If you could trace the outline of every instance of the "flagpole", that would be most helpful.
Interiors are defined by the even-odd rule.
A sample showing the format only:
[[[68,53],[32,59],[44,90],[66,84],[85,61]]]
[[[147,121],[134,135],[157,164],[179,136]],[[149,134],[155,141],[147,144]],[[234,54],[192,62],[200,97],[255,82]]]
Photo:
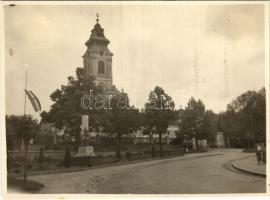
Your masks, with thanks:
[[[27,90],[27,86],[28,72],[26,68],[25,81],[25,90]],[[25,91],[24,105],[24,117],[26,113],[26,93]]]
[[[25,77],[25,90],[27,90],[28,75],[28,72],[27,65],[25,65],[26,70]],[[26,100],[27,96],[26,98],[26,93],[24,90],[25,95],[24,102],[24,117],[26,114]],[[24,147],[24,142],[22,138],[22,144],[21,148],[23,151]]]
[[[24,166],[24,184],[26,185],[27,169],[27,152],[28,148],[27,143],[24,148],[24,138],[22,138],[22,151],[25,147],[25,151]],[[25,91],[24,107],[24,118],[26,114],[26,97],[27,99],[26,94],[27,87],[28,77],[28,65],[26,64],[24,65],[26,69],[25,78],[25,88],[24,93]]]

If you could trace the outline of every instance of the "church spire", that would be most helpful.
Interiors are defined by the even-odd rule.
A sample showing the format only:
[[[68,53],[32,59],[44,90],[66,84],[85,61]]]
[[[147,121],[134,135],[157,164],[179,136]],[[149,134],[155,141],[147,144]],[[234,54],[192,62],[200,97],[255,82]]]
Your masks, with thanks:
[[[114,85],[113,87],[112,72],[112,59],[113,53],[109,50],[108,45],[111,42],[104,36],[104,30],[101,26],[98,12],[93,20],[95,23],[91,33],[90,37],[86,43],[87,49],[83,57],[83,64],[85,73],[85,77],[94,77],[95,81],[94,80],[95,84],[101,86],[104,90],[104,94],[121,94]]]
[[[87,47],[88,46],[92,43],[94,42],[103,43],[106,45],[108,45],[110,41],[106,38],[104,34],[104,30],[101,26],[99,22],[99,13],[97,13],[96,16],[96,23],[94,27],[91,31],[91,34],[89,39],[86,43]]]
[[[96,21],[98,24],[99,20],[99,13],[96,13],[96,17],[97,17]]]

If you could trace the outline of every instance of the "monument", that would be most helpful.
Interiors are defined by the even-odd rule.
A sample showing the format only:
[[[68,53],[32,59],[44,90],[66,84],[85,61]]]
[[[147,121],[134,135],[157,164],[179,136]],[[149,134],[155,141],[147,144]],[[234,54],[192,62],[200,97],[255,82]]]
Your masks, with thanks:
[[[222,132],[217,132],[216,134],[216,138],[214,139],[216,139],[215,143],[216,141],[216,146],[219,148],[224,148],[225,146],[225,142],[224,133]]]
[[[82,119],[81,128],[82,131],[87,130],[88,132],[89,128],[89,116],[87,115],[82,115]]]
[[[82,115],[81,129],[81,133],[82,141],[80,147],[79,145],[78,153],[73,157],[91,157],[95,156],[94,151],[94,147],[87,144],[87,139],[86,132],[88,132],[89,128],[89,116],[87,115]]]
[[[196,138],[194,137],[191,139],[192,143],[192,149],[195,150],[197,149],[196,142]]]
[[[197,141],[198,149],[201,151],[207,151],[208,149],[208,145],[207,140],[205,137],[204,139],[200,139]]]

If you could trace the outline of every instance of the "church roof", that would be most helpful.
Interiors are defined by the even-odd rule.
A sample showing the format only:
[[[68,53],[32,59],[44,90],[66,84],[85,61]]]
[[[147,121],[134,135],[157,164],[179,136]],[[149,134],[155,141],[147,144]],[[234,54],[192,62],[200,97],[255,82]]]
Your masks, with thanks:
[[[98,22],[97,22],[94,27],[91,31],[91,37],[98,37],[105,38],[104,31],[104,30]]]
[[[106,45],[107,45],[111,42],[105,37],[104,32],[104,30],[99,23],[99,19],[97,17],[97,22],[94,27],[91,31],[91,34],[89,40],[85,43],[87,46],[91,45],[92,42],[96,42],[103,43]]]

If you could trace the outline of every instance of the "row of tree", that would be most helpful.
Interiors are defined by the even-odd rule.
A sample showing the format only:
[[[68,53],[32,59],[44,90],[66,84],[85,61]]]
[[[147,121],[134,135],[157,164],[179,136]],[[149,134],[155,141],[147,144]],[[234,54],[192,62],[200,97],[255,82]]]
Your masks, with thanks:
[[[266,132],[266,114],[265,89],[263,88],[259,91],[249,91],[239,96],[228,105],[226,111],[216,114],[210,110],[206,110],[203,102],[199,99],[191,98],[184,109],[175,110],[175,105],[172,99],[161,87],[157,86],[150,93],[144,108],[141,112],[133,106],[129,105],[128,95],[124,92],[114,96],[104,104],[111,109],[96,109],[86,110],[82,108],[81,101],[82,96],[89,94],[90,89],[94,95],[102,95],[104,92],[102,87],[95,85],[93,78],[84,78],[84,72],[82,68],[77,68],[76,73],[76,78],[72,77],[68,77],[68,84],[62,86],[50,95],[51,100],[54,102],[48,112],[45,111],[41,113],[41,122],[39,123],[29,115],[19,116],[6,116],[6,124],[7,134],[13,134],[22,139],[25,147],[25,167],[27,160],[27,151],[29,142],[40,130],[40,124],[45,123],[53,123],[55,127],[60,129],[64,128],[66,133],[75,137],[77,146],[81,144],[81,116],[85,114],[89,115],[91,126],[95,128],[102,126],[105,132],[114,135],[117,141],[116,152],[117,157],[121,160],[121,139],[123,135],[133,132],[144,126],[144,133],[150,135],[153,139],[153,133],[159,134],[159,151],[161,156],[163,155],[162,138],[162,134],[166,133],[170,121],[179,121],[179,135],[184,135],[189,138],[194,137],[198,139],[203,138],[214,139],[216,131],[220,131],[224,132],[227,138],[236,139],[241,141],[245,140],[249,141],[249,147],[253,146],[255,142],[265,142]],[[119,109],[119,95],[126,98],[125,105]],[[25,171],[25,182],[26,180],[26,169]],[[152,151],[155,151],[153,144]]]
[[[236,140],[238,146],[242,146],[251,147],[256,143],[266,142],[266,93],[265,88],[260,89],[262,90],[256,91],[248,91],[239,96],[231,102],[231,103],[227,105],[227,109],[225,112],[221,112],[218,117],[218,122],[217,124],[219,129],[225,133],[226,137],[231,138],[232,142]]]
[[[203,102],[199,99],[191,98],[184,109],[175,110],[175,105],[172,99],[161,87],[157,86],[150,92],[148,100],[145,104],[144,109],[140,111],[133,106],[129,104],[128,95],[123,92],[114,96],[104,104],[109,104],[110,109],[96,109],[86,110],[82,108],[81,101],[82,96],[89,94],[90,89],[94,96],[104,94],[103,88],[95,85],[93,78],[84,78],[84,72],[82,68],[77,68],[76,73],[76,78],[72,77],[68,77],[68,84],[62,86],[51,94],[50,97],[53,102],[50,110],[41,113],[41,123],[53,123],[55,127],[60,129],[64,128],[66,133],[75,137],[77,146],[81,144],[81,116],[85,114],[89,115],[90,123],[93,128],[103,127],[105,132],[112,134],[117,140],[116,154],[121,160],[121,139],[123,135],[133,132],[144,126],[144,133],[150,135],[152,139],[153,133],[159,134],[159,143],[160,155],[162,156],[163,152],[162,143],[162,134],[166,133],[170,121],[179,121],[179,135],[184,135],[189,138],[194,137],[198,139],[203,138],[214,139],[216,131],[220,131],[224,132],[226,137],[240,140],[248,140],[251,147],[256,142],[261,142],[265,141],[266,129],[266,117],[265,90],[264,88],[259,91],[249,91],[239,96],[228,105],[226,111],[216,114],[210,110],[206,110]],[[6,121],[7,133],[13,133],[23,139],[26,149],[30,140],[39,130],[38,122],[30,116],[26,115],[24,116],[7,116]],[[119,109],[119,95],[126,98],[125,105]],[[151,149],[154,151],[154,144]]]
[[[254,147],[255,143],[265,143],[266,139],[266,92],[264,87],[258,91],[248,91],[240,95],[227,105],[226,111],[217,114],[210,110],[205,110],[205,106],[201,100],[190,99],[185,109],[180,109],[180,114],[181,124],[180,131],[182,135],[195,136],[197,139],[202,138],[206,138],[210,141],[215,139],[216,132],[223,132],[228,141],[227,145],[234,147],[243,147],[247,148]]]
[[[81,107],[81,99],[83,95],[87,95],[91,89],[93,96],[103,95],[103,88],[95,85],[93,78],[85,78],[83,68],[77,68],[76,73],[76,78],[72,77],[68,77],[68,84],[62,87],[51,94],[51,100],[54,102],[49,112],[41,112],[42,122],[53,122],[58,129],[65,128],[67,134],[75,136],[78,145],[82,142],[80,141],[81,131],[81,115],[85,114],[89,115],[91,126],[97,128],[101,126],[109,133],[116,136],[118,145],[117,155],[120,156],[121,138],[124,134],[130,133],[141,127],[147,128],[144,133],[151,135],[154,132],[159,134],[159,140],[160,152],[162,152],[162,134],[167,132],[169,121],[177,120],[180,122],[179,133],[190,137],[214,139],[216,131],[221,131],[225,133],[226,137],[242,139],[249,138],[253,139],[253,143],[257,140],[265,140],[265,122],[266,118],[265,111],[265,88],[261,89],[259,92],[249,91],[239,96],[228,105],[226,111],[216,114],[211,110],[206,110],[203,102],[199,99],[191,98],[184,109],[175,110],[175,105],[172,99],[161,87],[157,86],[150,93],[144,109],[141,112],[133,106],[129,105],[128,95],[122,92],[118,95],[125,96],[127,100],[124,108],[119,109],[118,102],[119,99],[117,95],[110,99],[110,102],[106,101],[106,106],[112,109],[96,109],[86,110]]]
[[[90,123],[93,128],[103,127],[104,131],[115,136],[117,143],[116,155],[121,159],[121,139],[123,135],[134,132],[136,130],[144,126],[150,130],[155,129],[159,135],[159,141],[160,151],[162,155],[162,134],[166,132],[169,120],[174,119],[174,103],[169,95],[168,96],[161,87],[157,87],[150,93],[148,101],[145,105],[144,112],[140,112],[140,110],[129,104],[128,95],[123,92],[117,95],[113,95],[109,100],[105,98],[105,108],[111,107],[108,109],[95,109],[95,108],[88,110],[83,108],[81,104],[81,100],[83,96],[88,95],[90,90],[94,97],[103,95],[103,88],[96,86],[91,78],[85,78],[83,72],[83,68],[77,68],[76,73],[76,78],[72,77],[68,77],[68,84],[62,87],[51,94],[51,100],[55,103],[53,103],[49,112],[44,111],[41,114],[42,119],[40,123],[45,122],[54,123],[56,127],[60,129],[64,128],[66,133],[75,137],[77,145],[81,144],[81,121],[81,116],[84,114],[88,114]],[[124,102],[125,105],[119,106],[119,97],[126,99]]]

